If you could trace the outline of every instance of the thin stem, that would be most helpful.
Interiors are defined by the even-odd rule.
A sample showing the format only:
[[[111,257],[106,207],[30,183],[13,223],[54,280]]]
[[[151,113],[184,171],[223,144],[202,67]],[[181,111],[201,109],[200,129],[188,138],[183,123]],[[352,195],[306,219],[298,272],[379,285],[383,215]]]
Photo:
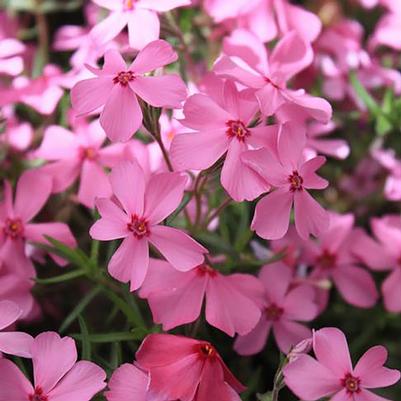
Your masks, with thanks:
[[[36,23],[38,31],[39,50],[41,57],[41,62],[37,72],[41,73],[42,68],[46,65],[48,61],[49,39],[49,35],[47,22],[45,14],[41,13],[42,4],[42,0],[35,0],[37,10],[35,14]]]
[[[203,227],[206,228],[216,217],[220,215],[220,214],[232,201],[232,199],[231,198],[227,198],[224,202],[220,204],[220,206],[216,209],[214,211],[207,219]]]
[[[173,172],[174,170],[170,159],[167,151],[160,136],[153,136],[157,142],[160,148],[164,159],[170,172]]]

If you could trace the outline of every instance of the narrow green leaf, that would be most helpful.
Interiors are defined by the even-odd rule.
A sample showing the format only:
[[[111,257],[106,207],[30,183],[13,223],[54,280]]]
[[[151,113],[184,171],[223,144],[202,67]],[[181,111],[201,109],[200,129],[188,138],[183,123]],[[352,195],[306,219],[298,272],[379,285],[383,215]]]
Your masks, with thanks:
[[[128,332],[114,332],[102,334],[90,334],[87,339],[92,343],[110,343],[126,341],[136,341],[141,340],[149,333],[144,329],[138,328]],[[72,334],[72,337],[80,341],[84,340],[82,334]]]
[[[89,339],[89,332],[86,324],[84,319],[83,319],[81,315],[78,315],[78,319],[81,331],[82,339],[81,338],[82,344],[82,359],[90,361],[91,359],[91,343]]]
[[[373,116],[378,117],[382,112],[380,107],[375,100],[365,88],[360,81],[354,70],[350,74],[350,81],[356,93],[360,99],[366,106]]]
[[[46,285],[49,284],[54,284],[72,280],[86,275],[86,272],[83,270],[75,270],[64,274],[49,278],[43,278],[45,279],[39,278],[34,279],[37,283]]]

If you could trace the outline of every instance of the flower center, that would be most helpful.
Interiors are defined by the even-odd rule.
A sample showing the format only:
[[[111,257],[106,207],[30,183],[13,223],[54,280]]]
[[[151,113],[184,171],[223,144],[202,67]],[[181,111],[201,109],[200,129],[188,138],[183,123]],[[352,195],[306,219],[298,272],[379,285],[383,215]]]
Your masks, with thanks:
[[[353,376],[349,373],[342,379],[343,380],[341,382],[342,386],[346,388],[348,394],[358,393],[361,391],[360,386],[360,379]]]
[[[36,387],[33,394],[29,395],[29,401],[48,401],[48,399],[47,395],[45,395],[43,391],[40,387]]]
[[[22,221],[19,219],[11,219],[7,218],[5,222],[5,225],[3,229],[4,234],[12,239],[22,238],[24,231],[24,227]]]
[[[275,321],[279,320],[282,315],[284,311],[283,308],[280,307],[273,303],[266,307],[265,312],[266,317],[268,320]]]
[[[131,71],[122,71],[124,72],[119,72],[113,79],[113,83],[115,84],[119,84],[124,87],[128,86],[128,84],[129,82],[134,80],[135,78],[135,74]]]
[[[298,191],[302,191],[303,189],[303,178],[299,175],[298,171],[293,171],[292,176],[291,174],[288,178],[288,182],[290,183],[290,191],[293,192]]]
[[[214,277],[218,274],[215,269],[214,269],[208,265],[204,264],[197,266],[197,274],[202,276],[207,275]]]
[[[232,138],[236,137],[240,142],[244,142],[247,136],[250,136],[250,130],[246,128],[245,124],[242,121],[238,120],[230,120],[226,122],[227,129],[226,132],[229,137]]]
[[[96,149],[92,147],[87,147],[89,148],[81,148],[81,155],[82,159],[86,159],[92,161],[96,160],[97,156],[97,151]]]
[[[131,220],[131,222],[127,224],[128,229],[132,232],[137,239],[141,239],[146,236],[150,234],[148,223],[144,218],[140,218],[136,215],[132,215]]]
[[[123,0],[123,8],[125,11],[129,11],[134,9],[135,1],[136,0]]]
[[[281,89],[279,85],[272,81],[269,77],[265,76],[264,78],[267,83],[270,84],[277,89]]]
[[[201,357],[206,358],[210,358],[214,356],[215,356],[216,352],[215,348],[209,343],[203,343],[199,345],[199,349],[198,351]]]
[[[336,255],[326,249],[317,257],[316,263],[322,268],[325,269],[331,269],[335,267],[337,259]]]

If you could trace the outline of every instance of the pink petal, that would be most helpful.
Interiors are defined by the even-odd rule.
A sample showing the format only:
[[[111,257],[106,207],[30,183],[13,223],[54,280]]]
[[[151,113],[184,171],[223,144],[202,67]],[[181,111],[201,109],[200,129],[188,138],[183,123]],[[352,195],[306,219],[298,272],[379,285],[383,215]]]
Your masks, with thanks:
[[[114,167],[110,175],[110,180],[113,192],[121,204],[128,215],[135,214],[139,216],[143,216],[145,191],[145,179],[143,171],[137,161],[130,162],[126,161],[120,163]]]
[[[25,222],[30,221],[42,208],[44,206],[50,195],[52,190],[52,179],[38,170],[28,170],[22,174],[17,183],[15,202],[14,206],[15,214]]]
[[[271,264],[263,266],[259,274],[259,278],[264,285],[268,300],[269,301],[281,306],[284,302],[286,294],[293,279],[293,273],[291,268],[281,262],[276,262]]]
[[[53,401],[86,401],[90,399],[100,391],[106,387],[106,374],[103,369],[102,369],[92,362],[84,361],[78,361],[49,394],[49,398]]]
[[[295,346],[303,340],[311,337],[312,331],[307,327],[301,324],[283,319],[282,319],[277,322],[273,323],[273,330],[274,336],[279,348],[282,352],[286,354]]]
[[[301,355],[299,358],[287,365],[284,369],[285,383],[300,399],[307,401],[315,401],[334,394],[342,389],[340,379],[335,376],[332,371],[331,371],[308,355]]]
[[[187,271],[201,264],[204,260],[203,254],[208,252],[205,248],[182,231],[171,227],[163,226],[152,226],[149,240],[153,246],[160,251],[163,256],[178,270],[183,271]]]
[[[268,149],[272,153],[276,155],[277,153],[277,142],[278,138],[279,130],[280,129],[278,123],[273,125],[265,126],[258,126],[250,129],[252,135],[248,139],[249,144],[253,146],[254,148],[258,148],[263,147]]]
[[[5,300],[0,302],[0,330],[2,330],[6,328],[15,322],[22,315],[22,311],[16,303]]]
[[[2,332],[0,335],[0,352],[2,352],[10,355],[14,355],[26,358],[31,358],[31,347],[34,339],[29,335],[25,333],[21,332]]]
[[[383,366],[388,357],[388,351],[382,346],[376,346],[369,349],[359,360],[354,370],[354,374],[361,379],[361,385],[365,388],[375,388],[391,386],[400,380],[400,371],[393,369],[389,369]]]
[[[127,66],[123,58],[120,53],[117,49],[110,49],[105,52],[104,57],[104,63],[103,68],[101,72],[102,75],[107,75],[114,76],[121,72],[126,71]]]
[[[337,139],[308,139],[308,146],[312,147],[319,152],[342,160],[347,158],[349,155],[351,150],[348,144],[345,140]]]
[[[314,344],[313,346],[314,352],[318,361],[340,379],[346,374],[352,371],[352,366],[347,341],[343,332],[336,328],[325,328],[314,332]]]
[[[291,92],[287,90],[286,97],[297,105],[304,109],[309,115],[315,119],[324,123],[329,122],[332,116],[332,108],[330,104],[326,100],[322,98],[309,95],[305,93],[301,93]]]
[[[177,54],[169,43],[163,40],[155,40],[149,44],[140,51],[131,65],[128,69],[135,73],[142,74],[151,71],[169,64],[175,62],[179,56]]]
[[[270,193],[257,203],[253,220],[251,226],[252,230],[255,230],[258,235],[263,238],[272,240],[282,238],[287,233],[288,229],[291,209],[293,201],[293,194],[286,188],[281,188]]]
[[[265,83],[264,87],[256,91],[255,95],[258,101],[259,105],[261,111],[264,116],[271,116],[276,113],[276,112],[282,105],[286,103],[286,99],[282,95],[282,91],[269,83]]]
[[[310,286],[305,285],[301,285],[293,289],[286,295],[285,300],[282,306],[284,309],[285,317],[291,320],[310,321],[314,319],[318,314],[318,307],[315,302],[315,290]]]
[[[327,231],[321,235],[320,239],[321,243],[321,247],[331,250],[333,253],[337,253],[340,248],[344,246],[345,242],[349,237],[352,231],[354,224],[354,216],[350,213],[342,215],[330,212],[329,215],[330,222],[329,223],[329,227]]]
[[[325,209],[322,208],[306,190],[294,191],[294,200],[295,222],[296,229],[301,238],[306,239],[312,234],[317,237],[327,229],[329,224],[329,217]]]
[[[315,14],[307,10],[302,7],[297,6],[287,3],[285,13],[288,20],[289,25],[305,40],[312,42],[318,37],[321,31],[322,27],[322,23],[319,17]]]
[[[144,217],[152,224],[158,224],[172,213],[179,205],[183,197],[186,184],[188,180],[187,177],[178,173],[160,173],[152,176],[149,181],[146,188]]]
[[[104,395],[108,401],[147,401],[148,393],[147,389],[149,380],[147,374],[132,364],[125,363],[113,372],[113,374],[108,384],[109,391],[105,392]]]
[[[81,161],[76,159],[68,159],[54,162],[47,164],[40,168],[42,172],[52,178],[53,184],[52,193],[58,193],[64,191],[75,182],[78,177],[80,173],[81,167]]]
[[[363,308],[369,308],[375,305],[379,297],[375,283],[372,277],[367,271],[355,266],[344,266],[333,272],[333,276],[334,282],[344,299],[351,304]]]
[[[162,0],[164,1],[156,0],[141,0],[138,6],[156,11],[161,12],[169,11],[175,8],[183,6],[190,5],[192,1],[188,0]]]
[[[125,238],[117,250],[113,255],[108,265],[108,270],[111,276],[122,282],[131,282],[130,287],[131,291],[134,291],[141,286],[145,278],[147,272],[149,261],[149,249],[148,242],[145,238],[137,239],[132,235]]]
[[[306,143],[306,138],[305,129],[297,124],[287,123],[283,125],[278,138],[278,150],[279,158],[282,164],[286,167],[292,170],[297,170],[301,157],[304,148]]]
[[[382,286],[382,290],[384,299],[384,303],[387,310],[391,312],[398,313],[401,311],[401,296],[400,292],[401,278],[401,272],[399,268],[398,268],[387,277]]]
[[[45,131],[43,140],[40,147],[35,153],[37,157],[46,159],[47,160],[52,160],[69,159],[74,157],[78,149],[78,145],[76,136],[70,131],[60,126],[54,126],[49,126]]]
[[[142,123],[142,112],[135,94],[129,87],[123,87],[119,84],[115,85],[114,86],[111,91],[100,117],[100,122],[108,137],[114,142],[118,141],[125,142],[129,140],[136,132],[140,127]]]
[[[303,163],[299,170],[300,174],[303,178],[304,181],[303,186],[308,189],[325,189],[328,185],[328,181],[318,176],[315,172],[317,170],[326,162],[326,158],[322,156],[317,156]]]
[[[109,42],[113,39],[124,29],[128,22],[128,20],[125,13],[117,11],[111,13],[102,21],[93,27],[89,34],[92,40],[99,46],[100,46]]]
[[[173,163],[179,170],[193,169],[198,170],[203,170],[213,165],[227,150],[229,143],[229,138],[222,129],[213,131],[195,133],[181,134],[175,136],[171,145],[170,152]]]
[[[241,355],[245,356],[257,354],[263,350],[267,342],[270,330],[272,326],[272,322],[267,320],[262,316],[259,322],[253,330],[249,333],[243,336],[238,336],[235,341],[234,346],[235,351]]]
[[[71,98],[72,106],[78,115],[88,114],[96,110],[106,104],[115,85],[110,77],[97,77],[78,82],[71,90]]]
[[[102,7],[111,10],[122,10],[122,3],[116,2],[113,0],[92,0],[93,2],[94,3],[100,7]]]
[[[8,400],[23,401],[27,400],[29,395],[33,393],[34,390],[31,384],[28,380],[15,364],[10,361],[6,359],[0,358],[0,400]]]
[[[143,49],[146,45],[155,40],[159,39],[160,29],[160,24],[159,19],[156,12],[149,10],[137,8],[130,12],[128,18],[128,23],[129,43],[132,48],[137,49]]]
[[[385,398],[384,398],[369,391],[364,389],[361,389],[361,392],[356,395],[355,397],[355,401],[390,401],[389,399]],[[341,401],[339,398],[338,401]]]
[[[46,394],[51,391],[61,379],[75,364],[77,359],[77,354],[75,342],[72,338],[68,337],[61,338],[56,332],[44,332],[35,338],[31,348],[34,371],[35,385],[41,387]]]

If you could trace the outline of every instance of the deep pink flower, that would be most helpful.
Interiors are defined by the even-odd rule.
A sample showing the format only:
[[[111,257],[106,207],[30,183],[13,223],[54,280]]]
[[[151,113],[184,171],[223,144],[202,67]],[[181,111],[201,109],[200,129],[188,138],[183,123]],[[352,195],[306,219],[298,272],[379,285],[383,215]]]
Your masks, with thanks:
[[[307,401],[313,401],[330,396],[330,401],[343,401],[347,400],[360,401],[385,401],[387,400],[369,391],[375,388],[387,387],[399,381],[401,372],[383,366],[387,359],[387,350],[382,346],[376,346],[369,349],[359,360],[354,369],[353,368],[345,335],[337,328],[325,328],[315,332],[314,337],[313,348],[316,359],[306,355],[300,356],[284,368],[285,383],[300,399]]]
[[[171,63],[177,60],[177,55],[169,43],[162,40],[157,40],[147,45],[137,56],[131,65],[127,68],[125,61],[117,50],[111,49],[106,52],[104,65],[102,69],[88,67],[96,77],[78,82],[71,91],[72,104],[77,113],[81,115],[90,113],[104,106],[100,118],[100,122],[108,137],[113,141],[127,141],[140,127],[142,123],[142,113],[137,96],[153,106],[158,107],[179,107],[186,96],[186,89],[185,85],[179,76],[174,74],[159,76],[145,76],[144,74]]]
[[[130,46],[135,49],[141,49],[151,42],[159,38],[160,28],[160,23],[157,12],[166,12],[181,6],[190,5],[190,0],[92,0],[94,3],[111,11],[108,17],[94,27],[90,34],[97,43],[103,44],[113,39],[128,25],[129,41]]]
[[[12,331],[4,331],[0,333],[0,352],[2,352],[23,357],[30,357],[31,355],[30,349],[33,341],[33,338],[29,335],[25,333]],[[0,301],[0,331],[5,329],[15,323],[21,316],[23,312],[15,303],[8,301]]]
[[[92,397],[106,386],[106,375],[103,370],[92,362],[84,361],[77,362],[77,353],[74,340],[69,337],[60,338],[59,334],[52,332],[46,332],[37,336],[33,341],[31,348],[34,378],[34,387],[14,363],[5,359],[0,359],[0,400],[31,401],[90,401]]]
[[[317,316],[318,310],[317,304],[314,302],[315,292],[311,286],[303,285],[292,286],[293,270],[289,267],[280,262],[264,266],[259,273],[259,278],[264,285],[265,293],[262,303],[262,316],[257,326],[247,335],[238,337],[235,343],[235,350],[242,355],[251,355],[260,352],[265,347],[270,331],[273,330],[274,336],[280,350],[284,353],[288,353],[290,349],[303,340],[311,336],[311,330],[296,321],[311,321]]]
[[[91,227],[90,234],[93,238],[105,241],[123,238],[123,242],[110,260],[108,268],[111,275],[122,282],[131,282],[131,291],[137,290],[142,284],[148,271],[149,260],[149,244],[153,245],[174,267],[182,271],[187,271],[202,263],[207,250],[182,231],[175,228],[159,224],[178,207],[182,199],[187,180],[185,176],[178,173],[163,173],[152,175],[147,183],[143,171],[136,161],[120,163],[113,169],[110,178],[112,189],[117,202],[111,199],[101,198],[97,200],[96,205],[102,218]]]
[[[226,277],[208,265],[201,265],[188,272],[179,272],[166,262],[159,260],[151,259],[148,274],[140,292],[140,296],[146,298],[152,311],[154,322],[163,324],[163,329],[167,331],[177,326],[195,321],[200,315],[204,299],[206,304],[205,313],[207,322],[232,336],[236,333],[244,335],[248,333],[255,327],[261,316],[259,304],[264,292],[263,287],[257,278],[246,274],[233,274]]]
[[[150,334],[143,342],[136,354],[136,358],[140,366],[149,372],[150,379],[149,388],[150,393],[154,395],[157,400],[162,399],[188,401],[208,401],[212,400],[227,401],[240,401],[239,393],[246,389],[237,380],[227,368],[214,346],[210,343],[185,337],[163,334]]]
[[[332,110],[330,105],[326,100],[306,94],[304,90],[291,90],[286,87],[288,81],[311,64],[313,59],[312,47],[294,32],[287,33],[278,43],[269,56],[264,45],[257,38],[247,31],[243,30],[236,30],[233,35],[225,40],[224,47],[224,55],[217,61],[213,69],[215,73],[221,76],[233,79],[254,90],[261,112],[267,116],[271,116],[284,105],[293,104],[313,118],[326,123],[331,119]]]
[[[315,171],[323,165],[326,159],[322,155],[304,162],[302,154],[306,141],[305,132],[294,125],[287,123],[281,127],[277,144],[277,155],[265,148],[247,152],[242,155],[242,160],[262,176],[276,189],[258,202],[251,227],[264,239],[281,239],[288,230],[291,210],[294,203],[296,230],[301,237],[306,239],[311,234],[318,236],[327,229],[328,219],[326,211],[312,198],[306,189],[323,189],[327,187],[327,181],[318,176]]]
[[[247,91],[239,92],[232,81],[215,79],[215,87],[210,96],[203,94],[195,94],[188,99],[184,106],[185,119],[181,123],[198,132],[176,135],[171,146],[171,153],[173,161],[176,167],[183,170],[188,169],[202,170],[211,166],[220,158],[226,154],[225,160],[221,174],[221,184],[235,201],[252,200],[270,188],[269,184],[256,172],[241,161],[241,154],[250,149],[267,147],[276,141],[277,126],[260,126],[249,128],[257,110],[257,104]]]

